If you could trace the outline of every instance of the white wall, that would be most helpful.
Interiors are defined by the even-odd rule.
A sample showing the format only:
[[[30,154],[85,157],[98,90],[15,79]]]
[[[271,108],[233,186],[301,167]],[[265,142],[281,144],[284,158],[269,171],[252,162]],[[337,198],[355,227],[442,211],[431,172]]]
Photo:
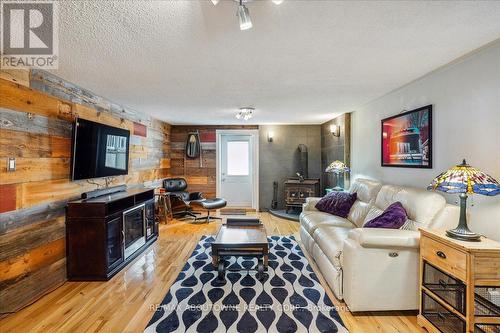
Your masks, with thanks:
[[[472,165],[500,180],[500,40],[492,45],[429,74],[360,108],[352,113],[352,144],[351,148],[352,158],[351,162],[353,179],[361,176],[378,179],[386,183],[408,185],[421,188],[425,188],[437,174],[460,162],[464,158]],[[433,104],[433,169],[416,169],[385,167],[380,167],[380,119],[397,114],[403,110],[411,110],[429,104]],[[500,195],[492,198],[474,194],[474,207],[470,207],[470,227],[475,231],[500,241]],[[447,195],[448,202],[454,203],[458,197]]]

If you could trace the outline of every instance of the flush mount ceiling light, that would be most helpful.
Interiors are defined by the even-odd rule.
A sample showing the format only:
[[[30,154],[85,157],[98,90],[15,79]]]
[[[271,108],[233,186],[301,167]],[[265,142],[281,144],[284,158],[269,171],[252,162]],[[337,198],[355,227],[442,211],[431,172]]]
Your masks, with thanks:
[[[238,119],[242,119],[246,121],[247,121],[253,117],[253,113],[255,109],[251,107],[242,107],[244,108],[240,108],[238,113],[236,114],[236,118]]]
[[[243,4],[246,3],[253,1],[254,0],[233,0],[239,3],[237,11],[237,16],[239,20],[240,30],[247,30],[252,28],[253,26],[249,12],[248,8]],[[273,3],[277,5],[281,4],[285,0],[272,0]],[[212,0],[210,1],[214,4],[212,5],[216,5],[218,4],[220,0]]]

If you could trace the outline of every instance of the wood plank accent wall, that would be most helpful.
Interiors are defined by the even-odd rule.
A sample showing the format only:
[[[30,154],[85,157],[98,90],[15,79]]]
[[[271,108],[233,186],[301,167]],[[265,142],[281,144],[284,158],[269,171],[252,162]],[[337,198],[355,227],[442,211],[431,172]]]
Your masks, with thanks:
[[[216,129],[258,129],[258,126],[233,125],[223,126],[199,125],[201,126],[177,126],[175,125],[171,127],[171,166],[170,173],[172,177],[182,177],[186,179],[188,183],[188,190],[192,192],[201,191],[206,198],[212,198],[216,196]],[[202,156],[203,160],[200,164],[200,158],[192,159],[187,158],[185,154],[185,149],[187,137],[190,132],[195,132],[199,131],[202,150]]]
[[[131,130],[130,161],[129,175],[107,178],[111,185],[126,184],[130,186],[149,185],[153,186],[169,175],[170,163],[170,125],[135,111],[122,107],[47,72],[36,70],[0,72],[0,316],[20,309],[66,281],[65,244],[65,202],[79,197],[82,192],[105,186],[105,178],[70,182],[71,134],[72,123],[76,116],[98,122]],[[9,157],[16,157],[16,172],[7,172],[6,163]]]

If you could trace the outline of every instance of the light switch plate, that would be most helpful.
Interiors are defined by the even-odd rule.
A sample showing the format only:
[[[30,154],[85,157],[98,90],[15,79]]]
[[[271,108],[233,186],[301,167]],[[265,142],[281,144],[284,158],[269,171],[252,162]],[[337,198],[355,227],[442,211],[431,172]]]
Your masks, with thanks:
[[[12,172],[16,170],[16,159],[12,157],[9,157],[7,163],[7,170],[8,172]]]

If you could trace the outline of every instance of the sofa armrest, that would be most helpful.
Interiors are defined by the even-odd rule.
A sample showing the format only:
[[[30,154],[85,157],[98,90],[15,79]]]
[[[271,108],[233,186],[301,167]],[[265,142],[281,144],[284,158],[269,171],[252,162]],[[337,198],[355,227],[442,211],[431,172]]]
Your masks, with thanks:
[[[357,228],[350,231],[347,238],[354,240],[361,246],[365,248],[419,248],[420,233],[417,231],[394,229],[372,228]]]
[[[308,197],[303,205],[303,211],[317,211],[317,208],[316,210],[315,206],[317,203],[321,198],[322,197]]]

